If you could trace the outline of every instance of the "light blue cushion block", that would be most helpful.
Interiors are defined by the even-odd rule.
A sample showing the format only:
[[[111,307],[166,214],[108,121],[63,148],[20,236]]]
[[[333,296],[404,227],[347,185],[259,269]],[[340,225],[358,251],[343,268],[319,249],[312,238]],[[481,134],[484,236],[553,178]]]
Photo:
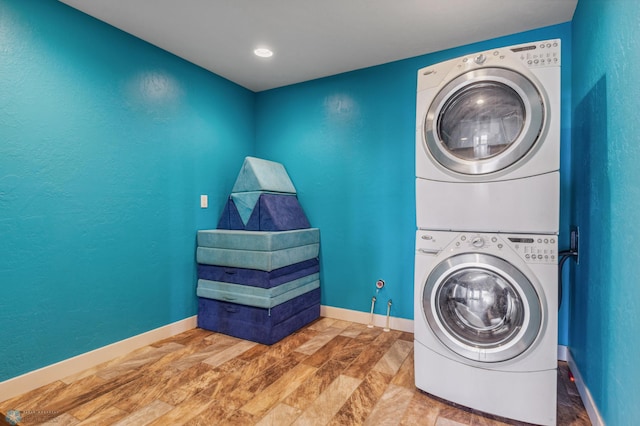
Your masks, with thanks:
[[[296,230],[275,232],[259,231],[229,230],[201,230],[197,232],[197,243],[199,247],[220,248],[238,250],[269,251],[280,250],[304,245],[320,243],[320,235],[319,228],[309,228]]]
[[[319,274],[317,273],[268,289],[199,279],[197,289],[197,296],[212,299],[236,303],[242,305],[259,307],[264,308],[271,308],[317,288],[320,287]]]
[[[252,157],[246,157],[232,190],[232,193],[259,191],[270,191],[282,193],[289,193],[296,194],[295,188],[282,164],[275,162]]]
[[[272,251],[238,250],[217,248],[201,247],[197,247],[197,263],[204,264],[244,268],[255,269],[265,271],[269,271],[306,260],[318,257],[320,243],[316,243],[278,250]]]
[[[260,197],[264,192],[262,191],[253,191],[249,192],[232,193],[230,196],[240,216],[245,228],[249,220]]]

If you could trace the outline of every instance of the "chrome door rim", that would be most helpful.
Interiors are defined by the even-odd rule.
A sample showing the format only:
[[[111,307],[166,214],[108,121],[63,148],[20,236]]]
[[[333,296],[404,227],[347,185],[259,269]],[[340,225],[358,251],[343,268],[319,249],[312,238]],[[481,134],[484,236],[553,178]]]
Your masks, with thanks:
[[[422,298],[423,312],[430,328],[444,345],[455,353],[465,358],[475,361],[491,363],[505,361],[516,357],[524,352],[535,342],[542,325],[542,309],[541,302],[534,287],[524,274],[511,264],[504,260],[495,256],[481,253],[462,253],[446,259],[438,264],[429,275],[426,280]],[[508,281],[523,301],[522,305],[525,312],[525,317],[523,325],[513,337],[503,345],[498,344],[491,347],[470,344],[457,337],[447,329],[436,313],[439,309],[436,305],[438,290],[444,281],[453,273],[468,268],[478,268],[496,273]]]
[[[468,175],[483,175],[500,171],[516,163],[532,150],[543,131],[546,118],[544,99],[541,93],[533,82],[518,72],[504,68],[482,68],[469,71],[453,79],[440,90],[429,107],[424,122],[424,137],[427,149],[438,163],[451,171]],[[494,157],[473,161],[462,159],[451,154],[447,149],[443,148],[443,143],[439,136],[438,125],[442,108],[450,97],[469,86],[487,82],[495,82],[503,84],[519,94],[525,108],[525,121],[524,130],[508,149]]]

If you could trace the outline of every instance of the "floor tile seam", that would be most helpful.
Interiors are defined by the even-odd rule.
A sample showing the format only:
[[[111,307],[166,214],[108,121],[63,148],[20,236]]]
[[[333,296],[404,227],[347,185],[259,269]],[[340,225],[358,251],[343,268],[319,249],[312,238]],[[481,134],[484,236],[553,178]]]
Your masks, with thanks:
[[[136,356],[125,362],[119,363],[117,367],[112,369],[117,371],[120,370],[130,370],[138,368],[144,365],[154,363],[165,356],[170,354],[175,350],[171,348],[166,347],[174,343],[169,343],[159,347],[155,348],[148,345],[139,349],[145,349],[149,348],[148,352],[144,352]],[[174,344],[184,348],[184,345]],[[99,376],[104,378],[103,375],[98,374]],[[109,372],[109,368],[107,368],[107,373]]]
[[[208,384],[201,389],[193,393],[189,392],[189,387],[186,386],[190,383],[185,383],[180,387],[162,395],[159,398],[161,401],[171,405],[179,405],[187,401],[192,398],[196,398],[204,395],[206,391],[211,389],[216,386],[217,383],[226,378],[230,376],[233,373],[228,373],[214,379],[210,382],[206,382]],[[184,392],[188,395],[184,399],[177,403],[174,403],[165,399],[180,391],[180,392]],[[216,369],[211,368],[210,371],[214,371]],[[194,379],[194,380],[199,378],[203,375],[201,375]]]
[[[186,346],[189,345],[199,337],[201,341],[213,333],[210,331],[199,328],[195,328],[191,329],[174,336],[168,337],[157,342],[152,343],[147,346],[158,347],[165,343],[174,342],[182,344]],[[188,338],[183,336],[188,335]],[[205,334],[207,336],[200,336]],[[184,342],[186,343],[179,343]]]
[[[385,373],[385,367],[381,364],[384,363],[389,369],[394,370],[391,374],[396,375],[408,357],[412,350],[412,349],[407,350],[404,354],[404,348],[396,348],[395,342],[385,353],[371,369]]]
[[[323,356],[325,359],[319,365],[313,364],[307,364],[319,368],[326,363],[334,358],[335,354],[343,350],[344,346],[339,346],[328,348],[325,356],[324,354],[318,355],[322,349],[327,348],[329,344],[334,341],[332,339],[314,353],[307,356],[307,360],[315,356],[316,356],[322,360]]]
[[[79,399],[89,394],[93,395],[95,393],[95,389],[107,385],[109,382],[102,379],[95,375],[91,375],[93,376],[88,376],[82,379],[88,379],[92,377],[99,379],[103,381],[102,383],[98,383],[93,386],[87,387],[83,389],[82,385],[77,382],[73,384],[67,386],[63,389],[57,390],[55,395],[49,400],[49,404],[51,404],[46,407],[55,407],[56,405],[69,399]],[[69,389],[73,387],[79,387],[79,389]]]
[[[391,388],[397,388],[397,392],[403,392],[408,390],[408,389],[395,385],[389,382],[386,386],[384,390],[378,398],[376,402],[369,413],[363,424],[366,425],[372,424],[368,421],[373,416],[378,414],[376,410],[381,410],[391,402],[391,398],[384,398],[387,392],[391,393],[393,389]],[[405,415],[410,405],[412,398],[407,398],[407,400],[403,400],[404,407],[397,417],[398,419],[398,424]]]
[[[296,386],[292,388],[286,386],[277,398],[272,401],[270,406],[266,410],[261,410],[261,417],[263,417],[276,406],[281,403],[297,390],[301,386],[316,372],[317,372],[318,368],[304,364],[300,363],[292,368],[292,370],[300,365],[304,365],[305,367],[309,367],[313,369],[303,373],[302,375],[303,377],[302,381]],[[273,390],[270,393],[269,389],[273,387],[281,380],[286,380],[287,378],[283,375],[269,386],[261,391],[270,394]],[[239,410],[245,411],[249,414],[254,415],[260,415],[245,409],[246,406],[252,403],[253,399],[242,406]]]
[[[245,352],[249,350],[255,346],[254,342],[247,341],[243,341],[235,344],[229,347],[224,350],[213,355],[201,361],[202,362],[210,365],[215,368],[216,368],[229,361],[235,358]],[[218,360],[223,360],[221,362]],[[220,362],[216,364],[213,363]]]
[[[302,414],[306,412],[306,410],[313,406],[318,399],[330,388],[332,384],[338,380],[342,374],[343,373],[339,374],[332,380],[324,386],[324,389],[316,395],[316,397],[308,401],[306,401],[304,408],[295,406],[291,406],[302,411],[298,417],[302,416]],[[291,422],[295,424],[295,421]]]
[[[345,409],[350,412],[353,412],[348,405],[353,406],[351,405],[358,404],[354,402],[354,398],[358,398],[359,393],[366,397],[372,397],[367,399],[371,404],[364,408],[366,412],[370,413],[381,398],[392,379],[392,376],[383,373],[379,373],[384,376],[385,381],[385,385],[377,395],[363,387],[372,387],[371,382],[367,379],[371,377],[369,372],[361,381],[334,416],[335,419]],[[358,423],[356,424],[363,424],[368,416],[363,417],[365,418],[355,419]]]
[[[118,415],[120,415],[119,420],[124,419],[127,415],[127,413],[120,410],[115,407],[108,407],[104,410],[102,410],[87,418],[76,425],[77,426],[91,425],[98,424],[105,424],[101,417],[105,417],[103,416],[110,411],[117,410],[119,411]],[[99,423],[98,420],[102,420]]]
[[[237,374],[235,375],[230,375],[225,377],[226,381],[222,383],[222,379],[203,389],[190,397],[191,398],[197,397],[200,398],[205,398],[211,401],[210,407],[211,406],[219,403],[218,397],[220,393],[225,393],[229,395],[238,390],[242,387],[241,375]],[[244,405],[244,402],[243,402],[240,406]],[[223,389],[222,386],[226,386]],[[251,395],[255,395],[252,392]],[[225,400],[225,397],[221,398]]]
[[[132,383],[140,377],[140,373],[132,374],[134,376],[123,380],[121,376],[116,377],[100,386],[106,388],[103,390],[101,389],[97,390],[93,389],[90,393],[91,395],[84,394],[81,396],[89,396],[86,398],[80,398],[79,396],[69,397],[52,406],[45,406],[45,410],[58,410],[62,412],[68,412],[76,409],[99,398],[112,392],[115,392]]]
[[[205,345],[202,349],[191,354],[186,357],[185,360],[188,360],[192,358],[207,357],[212,356],[238,344],[240,342],[224,342],[224,344],[216,344],[214,343]]]
[[[25,405],[31,403],[34,399],[39,400],[43,398],[41,389],[46,387],[46,394],[52,393],[58,391],[57,387],[61,387],[66,388],[67,384],[59,380],[57,380],[41,387],[25,393],[6,400],[0,403],[0,409],[4,409],[5,405],[7,410],[17,409],[17,406],[21,404],[29,408],[29,405]]]
[[[308,404],[305,409],[303,409],[299,416],[290,424],[295,424],[299,418],[305,415],[305,413],[313,407],[319,399],[327,397],[326,393],[330,391],[332,384],[339,380],[342,374],[336,377],[325,389],[324,391],[319,394],[316,398]],[[325,424],[329,424],[342,407],[346,401],[350,398],[362,381],[362,379],[356,378],[349,376],[344,376],[350,379],[354,379],[359,381],[359,382],[345,398],[343,404],[339,407],[335,411],[329,420]]]
[[[130,418],[132,419],[150,409],[150,407],[154,407],[158,405],[158,403],[163,404],[168,407],[161,407],[163,408],[172,407],[167,409],[160,414],[150,419],[146,419],[144,425],[150,423],[175,407],[172,405],[158,399],[155,399],[150,402],[142,407],[134,411],[130,411],[128,415],[117,423],[111,426],[121,426],[129,423],[121,423],[126,419]],[[136,423],[136,425],[141,425],[141,423]]]

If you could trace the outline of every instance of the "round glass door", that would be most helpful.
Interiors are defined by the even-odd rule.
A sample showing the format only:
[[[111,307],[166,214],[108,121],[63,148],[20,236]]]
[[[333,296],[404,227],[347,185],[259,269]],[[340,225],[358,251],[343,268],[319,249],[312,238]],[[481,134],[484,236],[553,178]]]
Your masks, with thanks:
[[[486,254],[467,253],[455,256],[439,264],[429,276],[423,294],[423,307],[428,323],[443,344],[461,356],[477,361],[496,362],[510,359],[525,351],[533,342],[538,334],[541,324],[541,309],[537,294],[529,280],[516,268],[502,259]]]
[[[425,119],[425,142],[433,157],[443,166],[455,172],[473,175],[480,175],[499,171],[515,163],[534,147],[542,131],[545,117],[543,99],[536,87],[531,81],[520,74],[510,70],[499,68],[486,68],[467,72],[453,80],[442,89],[431,104]]]

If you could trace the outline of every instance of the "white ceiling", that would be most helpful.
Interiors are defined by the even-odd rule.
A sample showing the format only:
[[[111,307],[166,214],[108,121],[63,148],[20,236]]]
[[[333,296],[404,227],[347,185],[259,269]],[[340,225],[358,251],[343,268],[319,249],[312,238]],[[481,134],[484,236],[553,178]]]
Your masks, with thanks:
[[[571,20],[578,0],[254,0],[59,0],[73,7],[256,92],[353,70],[381,64]],[[257,58],[252,51],[258,47],[267,47],[274,51],[273,57],[266,59]]]

